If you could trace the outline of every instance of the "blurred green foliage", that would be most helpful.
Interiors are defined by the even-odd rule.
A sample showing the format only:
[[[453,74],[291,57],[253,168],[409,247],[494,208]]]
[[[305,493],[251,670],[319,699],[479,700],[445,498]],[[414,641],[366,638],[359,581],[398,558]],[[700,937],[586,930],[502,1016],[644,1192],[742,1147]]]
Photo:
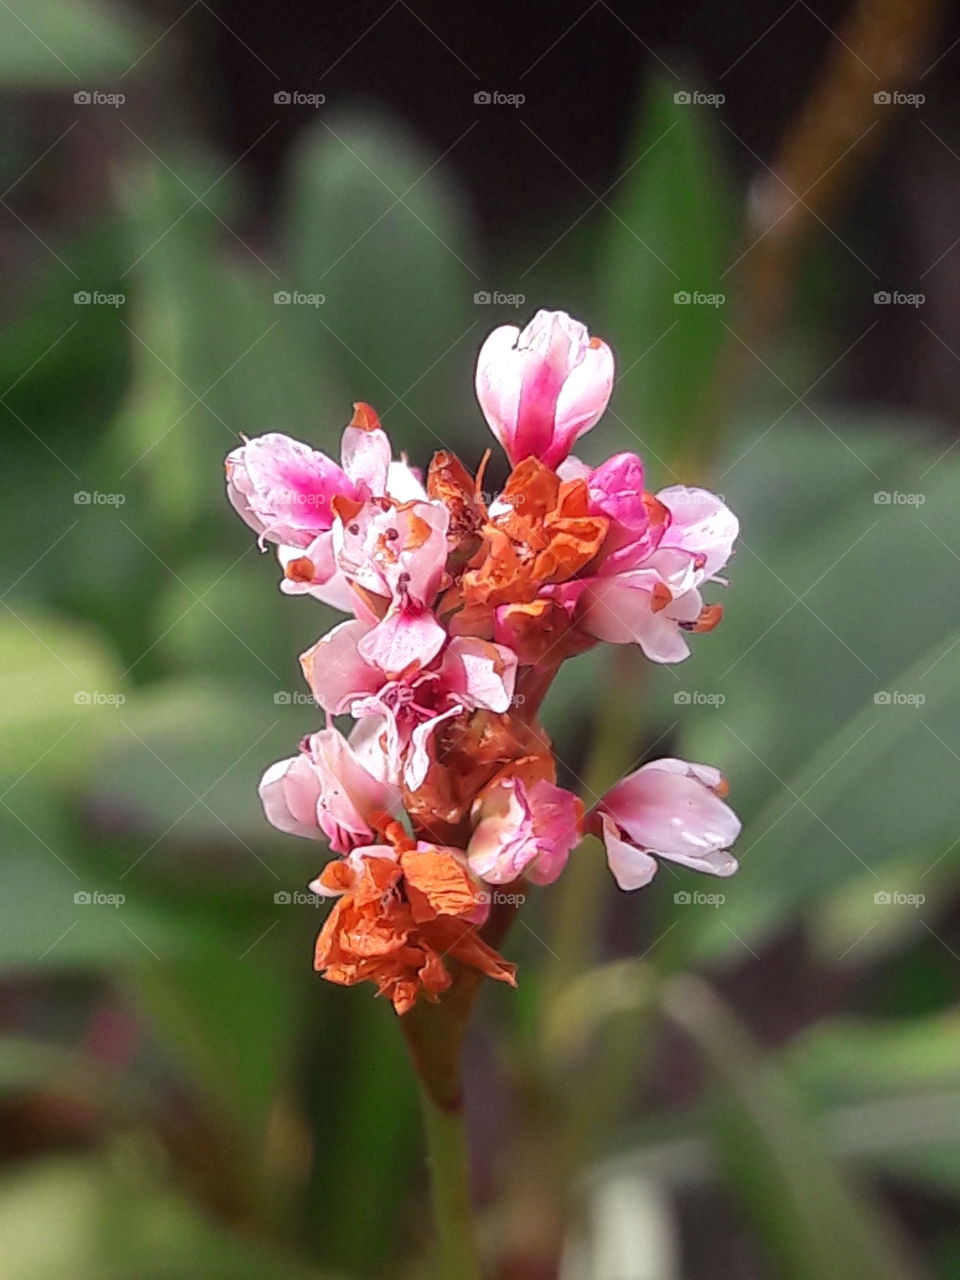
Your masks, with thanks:
[[[277,571],[227,509],[220,490],[222,458],[240,436],[278,428],[332,451],[355,398],[376,404],[399,446],[421,465],[441,441],[475,464],[488,440],[470,390],[475,349],[489,326],[516,317],[473,302],[483,279],[510,280],[509,268],[480,263],[464,199],[397,123],[341,112],[308,129],[289,160],[276,233],[254,249],[233,231],[245,199],[240,175],[173,132],[156,143],[163,163],[135,145],[102,215],[56,242],[76,281],[49,255],[10,320],[0,358],[8,482],[22,500],[0,506],[6,553],[0,807],[7,909],[0,951],[10,982],[45,982],[74,1009],[71,1018],[25,1017],[0,1044],[0,1091],[11,1109],[36,1096],[77,1133],[76,1149],[9,1162],[0,1192],[6,1258],[19,1280],[79,1277],[414,1275],[428,1230],[413,1091],[391,1015],[365,992],[323,987],[309,971],[317,910],[288,900],[317,871],[317,852],[267,828],[255,797],[258,775],[314,725],[294,658],[329,622],[325,610],[276,592]],[[775,1274],[813,1280],[921,1273],[875,1196],[880,1176],[960,1195],[956,1094],[960,1023],[946,1011],[958,961],[938,932],[957,889],[955,774],[960,752],[960,674],[951,580],[960,540],[956,461],[909,423],[858,420],[819,394],[809,410],[772,378],[744,394],[729,424],[706,416],[723,354],[726,309],[677,305],[677,291],[718,291],[739,208],[704,120],[658,85],[648,98],[614,195],[592,222],[591,261],[561,245],[532,276],[545,303],[570,306],[613,342],[622,383],[586,454],[627,447],[645,454],[651,488],[675,482],[672,466],[699,461],[743,521],[724,623],[681,668],[648,670],[627,755],[668,752],[721,765],[744,823],[742,868],[719,909],[674,901],[693,878],[664,869],[627,926],[635,969],[581,974],[577,1008],[592,1010],[562,1066],[580,1091],[621,1087],[611,1107],[631,1123],[592,1136],[599,1178],[612,1151],[641,1161],[664,1137],[632,1098],[637,1077],[656,1062],[654,1027],[681,1026],[711,1083],[713,1105],[677,1105],[667,1116],[673,1143],[706,1137],[696,1176],[707,1185],[720,1165]],[[759,985],[779,941],[800,935],[809,966],[854,976],[870,997],[841,1019],[829,999],[797,1016],[819,1022],[783,1048],[760,1050],[708,987],[746,965]],[[528,1057],[551,911],[544,891],[506,947],[522,964],[521,994],[489,993],[476,1040],[478,1057],[515,1069]],[[568,665],[545,710],[562,760],[578,775],[606,697],[626,697],[598,651]],[[92,6],[35,6],[36,30],[82,74],[117,74],[143,46]],[[61,90],[75,81],[0,14],[0,76],[8,86]],[[107,1071],[86,1026],[106,1000],[131,1018],[131,1051]],[[121,308],[73,305],[79,288],[125,293]],[[960,1235],[941,1239],[930,1273],[953,1275]],[[878,1001],[876,984],[895,963],[913,975]],[[876,502],[875,493],[923,491],[923,506]],[[325,297],[317,306],[274,301],[291,290]],[[925,896],[921,906],[877,902],[875,894]],[[124,895],[122,906],[76,900],[75,894]],[[876,700],[882,692],[925,696],[924,704]],[[597,1052],[612,1043],[627,1057],[618,1067]]]

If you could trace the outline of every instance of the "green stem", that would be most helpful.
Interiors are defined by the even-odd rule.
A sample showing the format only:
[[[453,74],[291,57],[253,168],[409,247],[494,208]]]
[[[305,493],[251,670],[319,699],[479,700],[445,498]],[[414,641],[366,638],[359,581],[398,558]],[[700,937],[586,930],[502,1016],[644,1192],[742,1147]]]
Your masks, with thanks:
[[[567,985],[584,971],[594,958],[603,906],[610,883],[600,842],[588,836],[576,849],[563,875],[557,883],[551,946],[553,960],[547,972],[547,1002],[552,1003]],[[583,785],[583,799],[588,810],[597,804],[605,792],[633,767],[641,720],[639,701],[641,671],[632,648],[622,647],[614,654],[610,682],[597,701],[603,712],[598,723]]]
[[[439,1106],[421,1080],[421,1098],[431,1182],[431,1199],[436,1235],[436,1274],[439,1280],[481,1280],[482,1274],[476,1246],[469,1182],[469,1162],[463,1109],[450,1110]]]

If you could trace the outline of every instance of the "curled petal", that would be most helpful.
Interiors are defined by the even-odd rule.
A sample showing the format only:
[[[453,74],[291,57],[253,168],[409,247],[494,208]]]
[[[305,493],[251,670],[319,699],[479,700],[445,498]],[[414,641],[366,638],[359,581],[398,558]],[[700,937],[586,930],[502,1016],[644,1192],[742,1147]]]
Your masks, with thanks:
[[[331,528],[333,521],[332,499],[339,494],[353,495],[354,486],[340,467],[324,454],[281,433],[272,432],[254,438],[232,452],[226,459],[227,491],[230,502],[248,525],[260,535],[261,540],[307,547],[319,533]]]
[[[580,837],[583,806],[577,797],[542,778],[528,785],[518,776],[498,780],[489,786],[476,806],[477,825],[466,850],[470,867],[481,879],[494,884],[508,884],[523,874],[536,884],[548,884],[557,879],[566,864],[571,849]]]
[[[370,773],[338,731],[327,728],[305,740],[300,756],[279,762],[268,769],[260,784],[260,794],[267,819],[282,831],[312,838],[327,837],[334,852],[347,853],[358,845],[369,844],[376,830],[382,827],[399,805],[399,791]]]
[[[359,643],[368,634],[370,627],[366,622],[355,619],[338,625],[301,655],[300,662],[305,677],[318,704],[331,714],[336,715],[346,711],[353,700],[376,692],[384,682],[383,672],[366,662],[358,650]]]
[[[739,529],[739,521],[719,497],[704,489],[675,486],[661,491],[656,496],[670,512],[671,520],[660,545],[664,547],[676,547],[693,554],[705,580],[720,571],[730,558]]]
[[[307,838],[320,839],[323,835],[318,822],[317,808],[320,796],[320,781],[316,771],[307,757],[302,754],[277,762],[269,767],[262,777],[259,787],[259,794],[267,820],[280,831]]]
[[[465,706],[501,713],[509,709],[513,697],[517,670],[517,657],[509,648],[474,637],[455,637],[448,643],[439,669],[445,689]]]

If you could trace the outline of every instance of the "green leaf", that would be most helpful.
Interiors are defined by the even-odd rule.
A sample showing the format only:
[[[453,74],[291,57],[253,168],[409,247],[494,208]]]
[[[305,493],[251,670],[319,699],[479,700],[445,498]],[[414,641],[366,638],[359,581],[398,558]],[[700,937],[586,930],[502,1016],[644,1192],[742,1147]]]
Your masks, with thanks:
[[[777,1274],[795,1280],[860,1280],[865,1275],[896,1280],[915,1273],[889,1223],[864,1195],[852,1173],[831,1155],[825,1132],[783,1074],[761,1056],[743,1029],[706,986],[692,978],[673,978],[664,985],[662,997],[667,1015],[686,1031],[699,1049],[717,1090],[717,1104],[714,1120],[718,1154],[776,1262]]]
[[[39,89],[70,88],[75,91],[121,92],[123,88],[112,83],[87,83],[83,77],[118,77],[129,71],[150,46],[151,38],[144,26],[113,6],[107,7],[91,0],[73,0],[68,6],[53,0],[32,0],[29,5],[0,5],[0,83],[7,87]],[[80,103],[76,109],[90,112],[114,108]]]
[[[76,778],[88,764],[89,750],[96,734],[110,721],[116,719],[122,698],[115,664],[93,631],[56,616],[6,604],[0,623],[0,775],[12,781],[28,773],[34,778]]]
[[[836,1143],[889,1173],[927,1183],[956,1194],[960,1188],[960,1016],[954,1010],[926,1018],[869,1022],[850,1019],[818,1025],[804,1034],[778,1055],[783,1068],[823,1112],[829,1112]]]
[[[713,378],[728,305],[705,301],[728,290],[720,275],[729,262],[731,200],[720,173],[708,108],[674,103],[675,83],[655,79],[643,108],[639,130],[623,162],[624,174],[609,201],[614,217],[608,217],[600,304],[590,327],[611,338],[618,354],[618,377],[612,412],[622,427],[620,447],[640,452],[649,460],[674,461],[680,449],[696,457],[716,429],[707,418],[706,392]]]
[[[682,926],[673,936],[696,954],[740,958],[793,914],[821,900],[846,881],[865,875],[878,893],[890,889],[883,876],[910,850],[929,845],[932,863],[941,853],[956,862],[954,790],[960,756],[960,672],[955,657],[960,639],[952,600],[942,585],[954,571],[960,535],[956,504],[957,466],[890,434],[842,425],[844,445],[816,425],[800,431],[784,423],[733,448],[733,462],[718,486],[741,517],[742,538],[731,566],[723,624],[708,636],[693,637],[694,657],[655,680],[659,719],[676,734],[678,755],[719,765],[731,780],[731,802],[744,819],[740,874],[722,886],[726,901],[721,910],[677,913]],[[875,493],[920,493],[922,504],[876,502]],[[892,887],[922,893],[920,868],[917,883]]]
[[[302,1267],[273,1247],[268,1251],[256,1242],[212,1224],[182,1194],[163,1182],[152,1146],[137,1139],[117,1142],[108,1153],[91,1157],[59,1156],[28,1164],[0,1181],[0,1232],[3,1236],[5,1268],[20,1280],[73,1280],[77,1277],[111,1276],[119,1280],[166,1280],[175,1275],[202,1276],[211,1280],[260,1280],[267,1274],[280,1280],[329,1280],[332,1276]]]
[[[483,285],[463,229],[466,219],[436,159],[386,123],[332,118],[307,134],[295,153],[286,232],[288,279],[279,287],[292,293],[323,295],[323,304],[283,306],[283,332],[300,333],[309,351],[334,364],[351,398],[375,404],[386,424],[416,460],[436,448],[468,444],[470,461],[476,453],[477,430],[465,434],[458,421],[480,422],[471,397],[473,362],[487,313],[473,306],[473,293]]]

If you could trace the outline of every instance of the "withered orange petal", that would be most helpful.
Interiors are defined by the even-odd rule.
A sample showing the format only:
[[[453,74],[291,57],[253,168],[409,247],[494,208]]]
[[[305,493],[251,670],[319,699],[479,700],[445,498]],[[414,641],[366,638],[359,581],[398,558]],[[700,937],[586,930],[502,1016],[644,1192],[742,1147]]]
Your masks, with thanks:
[[[400,859],[413,918],[417,924],[434,919],[437,915],[458,916],[469,913],[477,904],[477,893],[467,872],[452,854],[436,850],[402,853]]]

